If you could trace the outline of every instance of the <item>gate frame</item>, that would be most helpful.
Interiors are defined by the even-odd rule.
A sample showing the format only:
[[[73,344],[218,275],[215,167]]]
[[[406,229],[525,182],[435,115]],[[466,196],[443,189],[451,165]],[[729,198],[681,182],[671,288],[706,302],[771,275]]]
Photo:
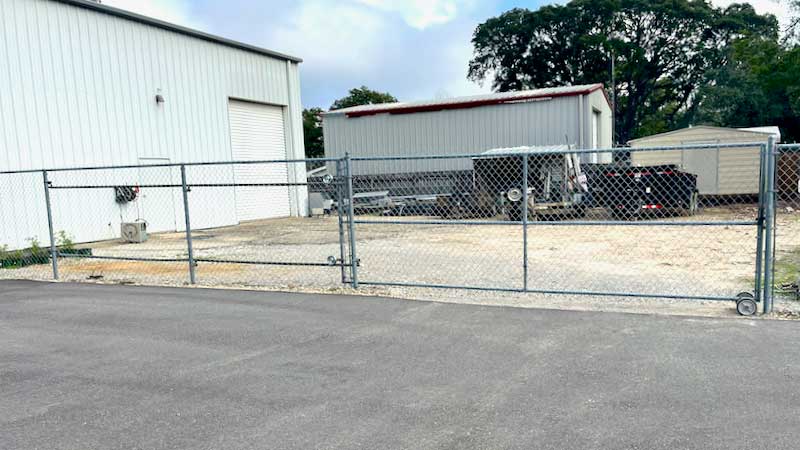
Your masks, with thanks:
[[[774,232],[775,207],[774,184],[776,158],[774,156],[775,146],[774,141],[766,145],[762,142],[705,144],[699,145],[659,146],[636,148],[636,152],[675,150],[687,150],[698,151],[728,148],[760,148],[761,162],[758,197],[759,201],[758,216],[755,220],[741,221],[686,221],[678,222],[654,220],[645,222],[605,221],[529,222],[525,213],[521,221],[420,220],[386,220],[350,219],[351,233],[357,225],[463,225],[470,226],[493,225],[521,226],[524,245],[522,266],[525,278],[521,289],[514,288],[404,282],[394,282],[359,280],[353,282],[352,286],[357,289],[359,285],[391,287],[407,287],[544,294],[673,299],[708,301],[737,301],[739,297],[641,293],[637,292],[613,292],[559,289],[529,289],[528,284],[528,269],[527,244],[528,226],[756,226],[756,260],[754,266],[753,298],[757,300],[764,299],[762,314],[772,312],[772,294],[767,291],[768,281],[761,278],[775,268],[771,256],[773,249],[773,240],[767,237]],[[352,206],[352,163],[360,161],[411,161],[476,158],[484,155],[475,154],[411,156],[355,157],[346,154],[344,159],[347,167],[350,201]],[[601,149],[572,149],[547,152],[548,155],[557,154],[616,153],[627,150],[620,148]],[[498,154],[492,156],[521,158],[527,162],[529,154],[521,155],[517,153]],[[527,210],[527,189],[525,189],[523,209]],[[358,242],[353,238],[351,245],[354,252]],[[524,181],[527,186],[527,176]]]

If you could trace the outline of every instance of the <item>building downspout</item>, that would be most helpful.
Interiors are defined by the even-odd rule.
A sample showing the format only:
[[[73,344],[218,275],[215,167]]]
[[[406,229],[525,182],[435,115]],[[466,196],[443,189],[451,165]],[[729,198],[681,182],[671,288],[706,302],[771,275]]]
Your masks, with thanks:
[[[584,100],[584,96],[582,93],[579,97],[579,148],[583,149],[587,148],[585,146],[584,132],[585,133]]]

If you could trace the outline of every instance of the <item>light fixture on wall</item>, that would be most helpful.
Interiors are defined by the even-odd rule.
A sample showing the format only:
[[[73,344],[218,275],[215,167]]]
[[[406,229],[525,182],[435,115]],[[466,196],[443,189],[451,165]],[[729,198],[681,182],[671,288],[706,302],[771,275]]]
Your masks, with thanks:
[[[159,87],[159,89],[157,89],[155,99],[157,105],[160,106],[164,104],[165,102],[164,96],[162,95],[162,91]]]

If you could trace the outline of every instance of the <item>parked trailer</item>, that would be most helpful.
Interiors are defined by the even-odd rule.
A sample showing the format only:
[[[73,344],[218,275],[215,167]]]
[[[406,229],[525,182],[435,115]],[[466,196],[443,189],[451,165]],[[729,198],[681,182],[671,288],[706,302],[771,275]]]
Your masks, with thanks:
[[[528,200],[528,217],[534,220],[552,220],[579,217],[585,215],[587,195],[589,190],[586,178],[582,171],[578,155],[562,151],[569,150],[569,146],[553,146],[549,147],[522,147],[510,149],[498,149],[487,151],[480,157],[473,158],[476,198],[491,202],[486,208],[490,206],[500,211],[511,221],[519,221],[523,219],[524,199]],[[527,160],[527,170],[523,164]]]
[[[639,167],[622,167],[612,166],[599,170],[593,178],[591,188],[592,196],[595,206],[605,207],[614,218],[624,220],[637,219],[649,213],[660,215],[680,213],[691,216],[697,212],[699,195],[697,184],[697,175],[681,171],[674,165]]]

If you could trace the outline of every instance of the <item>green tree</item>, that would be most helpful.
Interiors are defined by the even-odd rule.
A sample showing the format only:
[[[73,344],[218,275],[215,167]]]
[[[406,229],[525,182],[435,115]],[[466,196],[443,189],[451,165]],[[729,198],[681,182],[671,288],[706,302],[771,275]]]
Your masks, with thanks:
[[[397,102],[397,99],[389,93],[384,93],[372,90],[362,85],[360,88],[355,88],[350,90],[348,95],[335,101],[330,108],[331,111],[355,106]]]
[[[710,77],[715,81],[700,89],[697,111],[695,117],[696,122],[724,126],[741,127],[767,125],[776,125],[781,128],[784,141],[789,142],[800,140],[800,60],[800,47],[787,48],[772,40],[757,38],[739,40],[730,46],[728,59],[724,65],[710,72]]]
[[[707,82],[706,71],[724,64],[728,44],[744,36],[755,35],[777,39],[777,20],[772,16],[760,16],[748,5],[735,4],[725,9],[715,8],[705,1],[679,0],[573,0],[566,4],[545,6],[536,11],[514,9],[479,25],[473,34],[474,58],[470,61],[468,78],[481,82],[491,77],[493,90],[503,91],[600,82],[613,89],[617,99],[616,114],[616,141],[622,143],[646,133],[664,131],[685,120],[692,110],[698,87]],[[611,56],[615,59],[615,86],[611,86]]]
[[[305,154],[307,158],[316,158],[324,156],[324,145],[322,124],[322,120],[321,116],[324,111],[320,108],[312,108],[308,109],[304,109],[302,113],[303,123]]]

